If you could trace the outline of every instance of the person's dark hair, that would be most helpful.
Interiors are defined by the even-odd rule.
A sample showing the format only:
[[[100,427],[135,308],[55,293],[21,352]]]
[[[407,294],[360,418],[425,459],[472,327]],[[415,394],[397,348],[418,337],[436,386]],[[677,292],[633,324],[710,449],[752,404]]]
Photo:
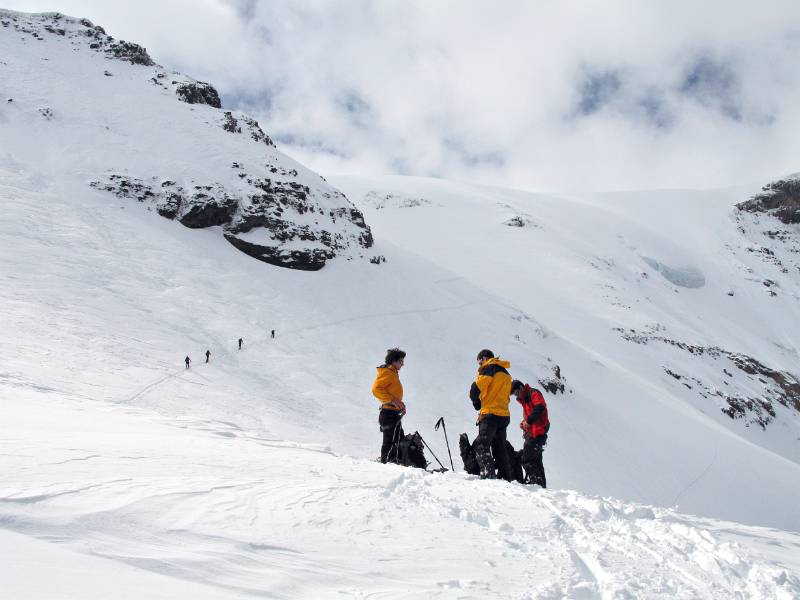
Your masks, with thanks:
[[[524,385],[522,381],[518,380],[513,380],[511,384],[511,392],[512,394],[516,394],[518,390],[519,390],[524,387]]]
[[[385,361],[385,365],[388,366],[393,363],[397,361],[405,358],[406,352],[398,348],[392,348],[387,350]]]
[[[478,352],[477,359],[487,358],[485,359],[490,359],[495,357],[494,353],[491,350],[487,349],[483,349],[479,353]]]

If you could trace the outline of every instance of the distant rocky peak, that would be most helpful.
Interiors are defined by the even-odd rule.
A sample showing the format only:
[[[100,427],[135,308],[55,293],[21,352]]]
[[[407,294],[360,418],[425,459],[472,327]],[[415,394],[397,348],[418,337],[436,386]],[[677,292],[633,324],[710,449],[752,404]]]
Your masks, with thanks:
[[[773,215],[785,224],[800,224],[800,173],[795,175],[769,183],[762,188],[762,193],[757,194],[748,200],[737,205],[738,210],[754,213],[767,213]]]
[[[85,18],[73,18],[56,12],[28,14],[5,10],[0,10],[0,26],[17,32],[34,40],[43,41],[48,36],[60,37],[74,47],[85,47],[92,51],[103,54],[106,59],[124,62],[144,67],[155,67],[155,73],[151,81],[156,85],[163,87],[171,87],[180,100],[190,104],[204,104],[217,108],[222,108],[219,92],[210,84],[175,73],[170,74],[152,59],[145,48],[135,43],[117,39],[107,34],[104,28]]]
[[[122,60],[134,64],[146,66],[155,66],[156,64],[147,53],[146,49],[137,44],[115,39],[111,36],[107,35],[103,27],[94,25],[90,20],[84,18],[78,19],[66,16],[57,12],[28,14],[2,10],[0,14],[0,24],[5,28],[12,28],[17,32],[41,41],[47,35],[61,36],[75,45],[82,41],[91,49],[104,54],[110,59]]]

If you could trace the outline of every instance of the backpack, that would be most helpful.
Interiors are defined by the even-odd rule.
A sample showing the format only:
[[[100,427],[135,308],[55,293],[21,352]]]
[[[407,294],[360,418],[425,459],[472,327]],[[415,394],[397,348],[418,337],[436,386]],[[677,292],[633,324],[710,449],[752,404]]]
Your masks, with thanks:
[[[513,479],[520,483],[524,483],[524,477],[522,465],[522,450],[518,451],[515,451],[511,443],[506,439],[506,452],[511,470],[511,472]]]
[[[480,469],[475,450],[472,444],[470,443],[468,435],[465,432],[459,435],[459,448],[465,472],[471,475],[480,475]]]
[[[479,438],[476,438],[471,444],[467,433],[462,433],[459,437],[459,448],[465,472],[471,475],[480,475],[480,470],[475,446]],[[513,479],[521,483],[524,481],[521,456],[522,451],[515,451],[511,443],[506,440],[506,452]]]
[[[424,448],[421,436],[417,431],[412,434],[408,434],[394,444],[389,454],[389,461],[405,466],[410,466],[425,469],[428,463],[424,455]]]

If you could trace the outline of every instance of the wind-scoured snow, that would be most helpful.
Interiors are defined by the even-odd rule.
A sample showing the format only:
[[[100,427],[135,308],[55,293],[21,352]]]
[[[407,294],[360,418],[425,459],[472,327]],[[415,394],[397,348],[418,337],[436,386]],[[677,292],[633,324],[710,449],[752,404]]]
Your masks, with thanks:
[[[31,120],[32,106],[0,104],[0,152],[0,423],[0,575],[5,593],[16,598],[198,597],[339,598],[793,598],[800,595],[800,427],[793,386],[798,369],[798,228],[733,208],[757,190],[671,191],[564,197],[413,178],[334,179],[374,229],[376,264],[342,255],[315,273],[282,269],[251,259],[226,242],[217,227],[194,230],[154,214],[152,205],[91,188],[86,165],[101,164],[108,140],[102,135],[80,142],[84,119]],[[450,466],[443,436],[432,427],[444,415],[453,451],[460,431],[475,437],[475,413],[467,396],[478,350],[487,346],[511,362],[511,375],[545,388],[552,426],[544,458],[550,490],[476,479],[460,472],[443,474],[376,464],[380,437],[370,385],[387,347],[405,348],[406,431],[419,430],[441,461]],[[170,143],[143,159],[150,164],[178,164],[177,150],[195,144],[228,165],[228,148],[207,149],[187,120]],[[4,78],[10,58],[0,55],[0,89],[64,91],[47,68],[29,70],[25,84]],[[133,164],[148,125],[124,122],[106,90],[91,101],[125,129]],[[512,403],[511,443],[520,448],[519,407]],[[75,142],[83,156],[68,156],[47,137]],[[26,52],[50,42],[26,36]],[[275,151],[258,141],[254,161]],[[164,105],[190,110],[170,95]],[[0,28],[0,46],[16,48]],[[84,67],[59,58],[80,77]]]

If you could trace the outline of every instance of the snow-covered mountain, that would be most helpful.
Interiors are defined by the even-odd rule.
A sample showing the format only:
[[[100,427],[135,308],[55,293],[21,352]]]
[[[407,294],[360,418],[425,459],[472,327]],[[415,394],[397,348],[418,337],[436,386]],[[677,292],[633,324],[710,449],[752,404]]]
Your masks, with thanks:
[[[213,86],[170,71],[154,62],[143,47],[116,39],[86,19],[74,19],[55,13],[31,15],[5,11],[1,13],[3,83],[2,87],[4,144],[18,156],[34,161],[73,193],[82,193],[86,184],[119,197],[144,203],[164,217],[174,219],[191,228],[221,227],[226,240],[247,254],[270,263],[297,269],[316,270],[337,254],[362,255],[372,242],[370,231],[358,210],[339,192],[321,178],[277,150],[255,120],[237,111],[225,111]]]
[[[793,598],[800,590],[800,418],[797,386],[800,240],[791,185],[704,191],[683,190],[556,196],[417,178],[333,178],[334,187],[282,154],[242,114],[180,99],[213,101],[212,87],[157,67],[139,46],[115,41],[85,20],[4,11],[0,13],[0,358],[0,546],[3,589],[17,598],[212,597],[602,598]],[[418,429],[440,460],[449,465],[444,440],[432,425],[444,415],[452,445],[463,430],[474,436],[474,412],[467,396],[478,350],[487,346],[512,362],[511,375],[544,387],[553,424],[545,458],[550,490],[375,464],[379,435],[370,384],[386,348],[396,344],[409,351],[402,377],[409,409],[405,429]],[[281,269],[241,254],[248,244],[271,249],[259,258],[301,269]],[[254,194],[278,200],[258,209]],[[236,204],[221,222],[203,222]]]

